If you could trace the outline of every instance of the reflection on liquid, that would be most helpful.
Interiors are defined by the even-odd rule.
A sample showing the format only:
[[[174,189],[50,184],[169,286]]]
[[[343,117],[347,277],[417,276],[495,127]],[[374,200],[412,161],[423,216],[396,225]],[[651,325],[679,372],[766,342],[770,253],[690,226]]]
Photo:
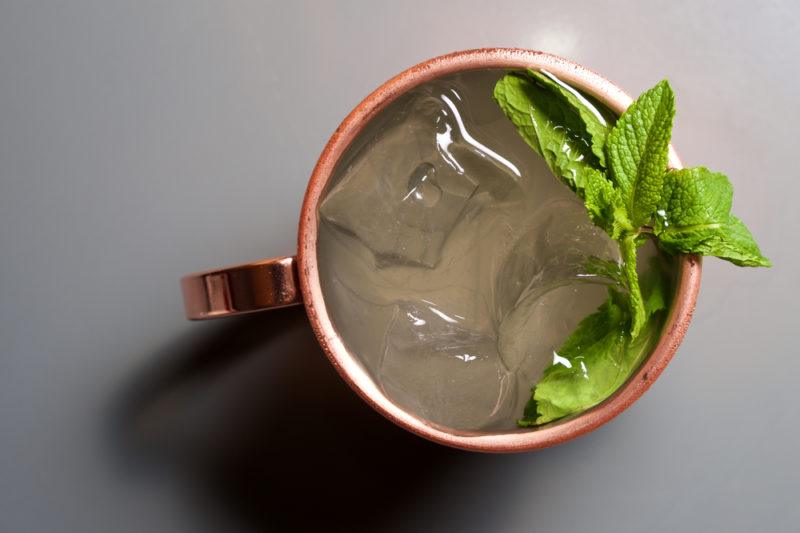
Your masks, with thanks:
[[[592,113],[602,125],[607,125],[606,119],[595,106],[578,91],[576,89],[565,83],[552,73],[542,68],[541,72],[560,86],[576,97],[585,108],[589,109]]]
[[[445,93],[440,96],[452,113],[458,126],[461,136],[469,145],[473,147],[476,154],[492,161],[499,166],[503,166],[514,174],[521,179],[521,174],[519,170],[513,163],[490,148],[476,140],[469,132],[466,127],[460,113],[454,103]],[[452,143],[450,132],[450,127],[448,124],[447,135],[448,144]],[[462,99],[456,90],[450,90],[460,101]],[[464,169],[459,165],[459,170],[463,173]],[[437,144],[439,141],[439,136],[437,133]],[[456,160],[450,156],[454,161]]]

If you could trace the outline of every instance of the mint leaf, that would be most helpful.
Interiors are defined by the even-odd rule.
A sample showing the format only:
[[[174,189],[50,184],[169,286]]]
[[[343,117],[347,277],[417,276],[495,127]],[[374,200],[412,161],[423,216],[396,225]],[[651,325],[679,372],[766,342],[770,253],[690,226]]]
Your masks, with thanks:
[[[733,189],[727,177],[720,173],[713,172],[703,167],[667,171],[663,180],[663,188],[654,227],[657,232],[676,232],[685,231],[692,226],[702,226],[717,228],[726,223],[729,217],[732,203]]]
[[[540,80],[523,73],[511,73],[499,80],[495,86],[493,96],[506,116],[510,119],[526,142],[543,157],[550,168],[562,181],[581,196],[585,185],[585,174],[588,169],[599,167],[599,163],[591,148],[592,140],[578,112],[567,103],[561,95],[556,93]]]
[[[713,172],[703,166],[688,169],[668,171],[664,177],[663,191],[655,220],[654,229],[660,247],[670,253],[695,253],[720,257],[740,266],[771,266],[770,261],[762,255],[751,234],[742,221],[730,214],[733,191],[731,184],[724,174]]]
[[[585,171],[585,180],[584,199],[588,214],[595,225],[601,227],[610,236],[614,239],[619,239],[624,232],[630,232],[634,230],[629,218],[627,209],[620,192],[604,174],[594,169]]]
[[[605,391],[595,387],[595,379],[600,376],[593,370],[598,366],[607,371],[616,365],[603,364],[603,359],[607,358],[618,359],[625,342],[628,321],[627,306],[617,304],[613,289],[610,289],[608,298],[596,312],[583,319],[557,352],[554,364],[546,369],[544,375],[534,388],[532,399],[519,425],[526,426],[541,424],[557,419],[595,404]],[[589,375],[590,366],[592,370],[591,379]],[[605,381],[609,381],[607,375]]]
[[[659,257],[653,257],[651,261],[650,268],[643,273],[640,280],[641,293],[644,295],[643,302],[646,318],[650,319],[656,312],[667,309],[667,305],[669,290],[668,284],[666,283],[667,275]]]
[[[611,396],[636,370],[649,352],[650,348],[659,335],[663,321],[657,317],[648,320],[640,335],[633,341],[629,335],[630,318],[624,295],[610,288],[609,297],[597,311],[584,319],[556,353],[556,362],[545,371],[544,375],[535,387],[522,419],[517,422],[520,427],[527,427],[543,424],[591,408]]]
[[[623,114],[609,134],[606,147],[608,160],[612,178],[620,190],[628,210],[629,217],[635,227],[647,224],[655,211],[662,192],[664,172],[667,166],[669,141],[675,109],[674,94],[667,81],[664,80],[638,97]]]
[[[636,251],[638,247],[635,235],[630,235],[620,241],[620,253],[623,261],[622,266],[627,283],[628,293],[628,300],[631,316],[631,321],[630,334],[632,338],[636,338],[644,325],[646,318],[646,312],[641,292],[637,270],[637,258]]]
[[[664,317],[658,313],[666,309],[669,288],[663,262],[656,256],[641,280],[647,319],[638,337],[634,339],[630,334],[630,313],[626,295],[613,288],[609,288],[609,297],[595,312],[582,320],[576,329],[556,352],[558,356],[535,387],[518,425],[522,427],[530,427],[549,422],[582,411],[600,403],[616,391],[640,365],[659,336]],[[621,274],[617,264],[609,261],[591,257],[587,264],[587,270],[609,278],[618,278]]]
[[[605,169],[605,149],[606,139],[611,127],[617,120],[609,113],[602,113],[601,106],[597,106],[576,90],[563,82],[551,73],[544,70],[540,72],[529,70],[529,75],[537,80],[557,94],[573,109],[578,113],[591,140],[591,150],[597,158],[600,165]]]
[[[701,245],[694,247],[693,252],[708,256],[715,256],[728,261],[739,266],[762,267],[772,267],[771,261],[762,255],[751,233],[741,220],[731,215],[727,226],[719,231],[715,236],[704,241]]]

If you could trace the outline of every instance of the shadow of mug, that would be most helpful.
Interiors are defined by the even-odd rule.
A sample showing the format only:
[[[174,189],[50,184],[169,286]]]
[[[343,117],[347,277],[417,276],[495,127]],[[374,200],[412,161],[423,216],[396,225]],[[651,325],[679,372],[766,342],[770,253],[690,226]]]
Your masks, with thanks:
[[[259,529],[301,529],[316,524],[357,526],[374,532],[391,523],[455,465],[476,461],[476,455],[433,444],[397,427],[368,407],[338,376],[319,347],[302,307],[269,313],[230,318],[213,328],[203,324],[204,334],[190,336],[153,357],[153,366],[139,374],[123,394],[111,416],[112,441],[132,469],[177,468],[209,504],[218,505],[245,525]]]

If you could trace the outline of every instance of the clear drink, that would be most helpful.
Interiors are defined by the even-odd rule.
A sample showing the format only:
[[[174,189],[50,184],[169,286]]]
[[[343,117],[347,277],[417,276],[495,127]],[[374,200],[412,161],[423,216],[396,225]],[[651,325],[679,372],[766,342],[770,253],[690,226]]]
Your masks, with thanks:
[[[555,352],[584,316],[594,311],[606,298],[608,281],[587,275],[585,264],[591,256],[618,261],[617,245],[589,221],[582,202],[553,176],[540,156],[528,147],[491,98],[492,88],[503,72],[484,69],[445,77],[418,87],[382,112],[359,136],[339,163],[321,203],[318,249],[321,284],[332,321],[352,353],[356,355],[390,399],[430,421],[459,430],[512,429],[543,370],[554,362]]]

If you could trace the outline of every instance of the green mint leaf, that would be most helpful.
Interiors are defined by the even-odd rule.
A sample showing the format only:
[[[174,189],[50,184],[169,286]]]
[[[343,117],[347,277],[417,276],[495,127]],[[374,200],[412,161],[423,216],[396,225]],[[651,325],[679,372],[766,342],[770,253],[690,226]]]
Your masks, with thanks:
[[[523,418],[517,420],[517,425],[522,428],[529,427],[533,427],[537,425],[537,420],[539,417],[538,409],[539,409],[538,405],[534,397],[535,389],[534,389],[529,400],[527,402],[523,412]]]
[[[643,302],[646,318],[649,319],[657,312],[666,309],[669,296],[668,275],[668,271],[665,267],[663,259],[657,256],[650,260],[650,268],[645,271],[640,278],[640,286],[643,297]]]
[[[536,419],[530,420],[530,410],[525,414],[529,424],[541,424],[557,419],[595,404],[606,391],[594,386],[600,375],[594,371],[599,369],[607,371],[616,365],[604,364],[603,359],[610,357],[619,360],[627,337],[628,315],[626,306],[618,304],[611,289],[609,297],[596,312],[584,318],[556,353],[554,364],[546,369],[544,375],[534,389],[532,397],[536,411]],[[613,373],[617,375],[617,369],[613,369]]]
[[[493,96],[506,116],[510,119],[526,142],[543,157],[550,168],[560,179],[581,196],[585,185],[585,174],[588,169],[600,166],[591,148],[592,141],[578,112],[564,101],[563,97],[555,92],[541,81],[527,74],[518,72],[506,75],[496,83]]]
[[[604,113],[602,106],[597,105],[573,88],[563,82],[550,72],[544,70],[540,72],[529,70],[530,75],[557,94],[573,109],[577,112],[584,125],[585,130],[591,139],[591,150],[597,158],[600,165],[605,169],[605,149],[606,139],[611,127],[615,124],[616,118],[609,113]]]
[[[627,283],[628,293],[628,302],[631,318],[630,336],[635,339],[639,334],[646,320],[647,316],[639,282],[637,270],[637,258],[636,251],[638,247],[635,236],[631,235],[626,237],[620,241],[620,253],[623,261],[622,266]]]
[[[664,80],[638,97],[623,114],[609,134],[606,147],[609,165],[613,179],[620,190],[627,207],[630,219],[635,227],[648,224],[657,207],[663,187],[663,178],[668,160],[668,150],[675,109],[674,94],[667,81]]]
[[[727,226],[718,232],[716,236],[705,241],[699,246],[695,247],[695,253],[708,256],[716,256],[739,266],[760,267],[768,267],[772,266],[771,260],[763,256],[751,233],[742,221],[735,216],[731,216]]]
[[[611,181],[606,178],[604,174],[594,169],[588,169],[585,173],[584,201],[589,215],[594,224],[600,227],[614,239],[619,239],[624,232],[633,232],[634,228],[628,216],[628,211],[619,189],[615,188]]]
[[[695,253],[719,257],[741,266],[771,266],[770,261],[762,255],[750,232],[740,220],[730,214],[733,191],[731,184],[724,174],[713,172],[704,167],[697,167],[687,169],[667,171],[664,177],[663,191],[655,219],[654,230],[661,248],[670,253]]]
[[[556,353],[554,364],[546,369],[543,377],[535,387],[523,417],[517,424],[523,428],[546,423],[590,408],[600,403],[610,396],[627,380],[643,361],[660,332],[663,321],[658,317],[650,318],[635,341],[629,335],[630,318],[624,296],[611,288],[609,298],[597,311],[584,319]]]
[[[718,228],[728,221],[732,203],[733,189],[727,177],[720,173],[713,172],[702,166],[679,170],[670,170],[665,173],[663,181],[663,188],[654,227],[657,233],[686,231],[692,227]]]

